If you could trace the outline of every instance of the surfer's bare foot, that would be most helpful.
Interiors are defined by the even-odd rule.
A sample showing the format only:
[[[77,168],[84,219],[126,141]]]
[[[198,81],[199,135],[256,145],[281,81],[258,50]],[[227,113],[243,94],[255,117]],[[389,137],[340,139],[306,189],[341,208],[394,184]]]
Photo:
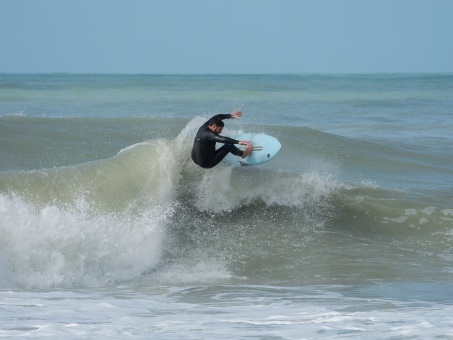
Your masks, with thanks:
[[[248,144],[241,157],[244,159],[249,156],[252,151],[253,145],[252,143],[248,143]]]

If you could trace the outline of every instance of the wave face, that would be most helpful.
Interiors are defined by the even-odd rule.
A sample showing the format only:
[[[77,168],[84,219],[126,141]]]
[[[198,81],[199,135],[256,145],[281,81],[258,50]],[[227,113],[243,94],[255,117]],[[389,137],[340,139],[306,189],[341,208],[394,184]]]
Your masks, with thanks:
[[[8,156],[18,162],[4,162],[0,178],[0,288],[102,287],[123,284],[152,285],[200,282],[267,284],[271,283],[294,285],[303,282],[316,284],[355,283],[386,279],[445,280],[451,275],[453,224],[452,201],[445,186],[452,177],[450,159],[444,154],[381,143],[348,138],[303,127],[279,125],[254,125],[252,131],[272,134],[282,142],[282,151],[274,160],[259,167],[233,168],[221,165],[211,170],[200,169],[190,160],[190,151],[195,133],[206,117],[197,117],[183,124],[181,119],[136,118],[127,121],[122,119],[2,117],[2,127],[15,125],[18,120],[27,120],[27,124],[16,125],[17,130],[40,126],[43,134],[55,134],[55,130],[43,128],[49,124],[76,124],[72,131],[101,132],[100,125],[114,127],[96,139],[85,153],[71,138],[77,134],[68,132],[69,140],[36,164],[29,159],[16,159],[13,152]],[[36,148],[47,149],[57,137],[41,138]],[[10,136],[11,150],[20,153],[20,137]],[[151,138],[143,139],[143,125],[153,125]],[[117,138],[120,124],[127,131],[137,131],[136,135],[125,133],[123,138]],[[231,124],[228,133],[240,132],[244,127],[240,124]],[[405,177],[404,188],[399,179]]]

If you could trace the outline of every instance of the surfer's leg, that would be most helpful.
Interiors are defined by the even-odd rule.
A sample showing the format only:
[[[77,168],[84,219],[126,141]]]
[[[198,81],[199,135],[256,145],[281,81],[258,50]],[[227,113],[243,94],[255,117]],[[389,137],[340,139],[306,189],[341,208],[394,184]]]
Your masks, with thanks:
[[[242,151],[232,144],[226,144],[221,147],[215,151],[214,157],[212,159],[206,167],[211,168],[215,166],[221,162],[229,152],[237,156],[241,156],[243,155],[243,151]]]

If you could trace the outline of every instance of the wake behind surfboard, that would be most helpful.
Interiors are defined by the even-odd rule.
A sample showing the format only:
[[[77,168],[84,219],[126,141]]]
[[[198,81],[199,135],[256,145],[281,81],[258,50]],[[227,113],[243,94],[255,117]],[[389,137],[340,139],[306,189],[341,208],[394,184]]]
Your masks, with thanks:
[[[256,165],[264,163],[270,160],[276,156],[281,149],[281,145],[279,141],[274,137],[265,134],[247,133],[237,134],[230,137],[239,140],[248,140],[253,143],[253,147],[252,151],[250,155],[244,159],[240,158],[240,157],[229,154],[225,157],[224,161],[227,165],[234,166],[241,166]],[[242,150],[245,149],[245,146],[236,146]]]

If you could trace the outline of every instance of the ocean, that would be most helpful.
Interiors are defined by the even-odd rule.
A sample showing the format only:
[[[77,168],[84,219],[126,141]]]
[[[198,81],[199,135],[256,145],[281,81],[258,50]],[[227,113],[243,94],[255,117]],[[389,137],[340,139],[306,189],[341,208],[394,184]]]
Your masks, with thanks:
[[[240,339],[453,339],[453,74],[149,75],[0,74],[0,338]],[[231,112],[236,109],[243,111],[242,119],[225,121],[224,136],[240,132],[269,133],[281,141],[282,149],[274,159],[259,166],[231,168],[223,164],[207,171],[196,166],[189,156],[197,128],[214,114]]]

